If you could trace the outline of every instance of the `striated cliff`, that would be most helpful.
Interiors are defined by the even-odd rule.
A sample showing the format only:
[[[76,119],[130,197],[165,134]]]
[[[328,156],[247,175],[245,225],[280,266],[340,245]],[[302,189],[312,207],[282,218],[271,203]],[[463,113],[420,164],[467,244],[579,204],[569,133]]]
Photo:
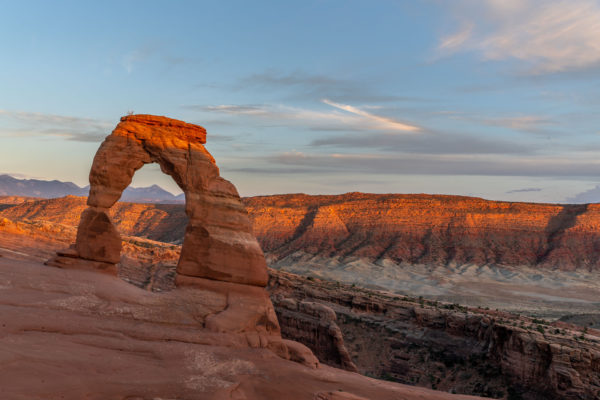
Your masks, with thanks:
[[[244,199],[245,203],[254,221],[254,230],[265,251],[271,254],[274,261],[298,252],[325,257],[359,257],[373,262],[386,259],[397,263],[446,265],[451,263],[458,264],[525,266],[571,270],[577,268],[596,269],[600,268],[600,205],[565,205],[501,202],[461,196],[380,194],[349,193],[342,195],[327,196],[289,195],[265,196]]]
[[[184,206],[172,204],[147,204],[120,202],[111,208],[109,214],[121,234],[147,238],[163,242],[182,243],[186,225],[188,220],[185,214]],[[82,213],[86,207],[86,197],[67,196],[59,199],[41,199],[24,202],[16,201],[10,208],[7,203],[2,211],[0,207],[0,216],[15,221],[27,220],[34,221],[44,221],[77,227]],[[9,203],[10,198],[6,198],[5,202]]]
[[[600,204],[574,205],[499,202],[470,197],[415,194],[377,194],[349,193],[343,195],[313,196],[298,194],[250,197],[243,200],[253,221],[254,231],[262,247],[273,263],[295,253],[329,258],[360,258],[373,262],[387,260],[397,263],[442,265],[455,264],[526,266],[566,270],[581,268],[594,270],[600,268]],[[187,219],[182,205],[119,203],[110,214],[121,233],[169,242],[181,241]],[[76,226],[85,207],[85,198],[68,196],[63,198],[27,202],[8,207],[9,199],[5,199],[1,216],[14,220],[42,220]]]
[[[343,333],[342,344],[361,373],[389,380],[456,393],[463,393],[495,398],[538,400],[600,399],[600,331],[580,328],[560,322],[553,323],[502,312],[468,308],[459,305],[393,295],[271,270],[269,288],[284,335],[308,345],[320,359],[338,366],[340,341],[334,333],[323,332],[323,320],[335,321],[335,327]]]
[[[555,319],[568,314],[597,314],[600,295],[600,205],[564,205],[498,202],[459,196],[349,193],[335,196],[284,195],[255,197],[243,199],[270,267],[290,272],[342,282],[474,306],[481,305]],[[183,205],[118,203],[109,211],[114,224],[122,234],[177,244],[181,243],[187,220]],[[66,197],[61,199],[43,200],[11,205],[7,199],[0,207],[0,217],[17,222],[50,222],[75,227],[85,206],[85,198]]]

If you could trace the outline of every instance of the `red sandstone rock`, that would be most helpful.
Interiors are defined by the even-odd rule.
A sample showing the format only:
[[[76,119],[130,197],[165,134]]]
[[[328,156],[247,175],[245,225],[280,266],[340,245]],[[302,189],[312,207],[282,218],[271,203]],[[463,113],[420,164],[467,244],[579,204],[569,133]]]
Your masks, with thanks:
[[[274,304],[277,309],[278,318],[280,322],[283,336],[298,341],[307,345],[312,349],[322,362],[332,366],[339,367],[352,372],[359,372],[355,364],[354,364],[344,343],[343,335],[336,321],[336,312],[331,308],[321,303],[309,301],[298,301],[293,298],[288,298],[275,293],[272,298]],[[276,285],[277,280],[272,278],[269,285]],[[276,288],[271,287],[271,291],[278,293]],[[271,274],[278,274],[273,269]]]
[[[254,197],[245,199],[257,239],[270,260],[276,261],[300,251],[310,256],[348,258],[357,257],[373,262],[381,258],[411,264],[445,265],[449,263],[481,265],[528,266],[563,270],[600,269],[600,204],[569,205],[499,202],[460,196],[379,194],[350,193],[336,196],[283,195]],[[187,222],[182,206],[174,205],[118,203],[109,210],[109,215],[122,234],[147,237],[157,240],[181,243]],[[0,215],[15,221],[26,219],[49,221],[76,226],[84,206],[82,198],[67,198],[33,201],[0,211]]]
[[[189,219],[177,268],[176,284],[183,289],[191,288],[210,292],[220,305],[220,309],[203,318],[203,327],[214,332],[244,334],[249,346],[267,348],[272,341],[275,348],[282,347],[279,326],[272,304],[264,287],[267,282],[266,263],[261,249],[251,231],[251,225],[244,207],[234,186],[219,176],[219,171],[212,157],[202,145],[205,141],[206,131],[201,127],[172,119],[147,115],[137,115],[122,118],[115,130],[103,142],[94,158],[90,174],[90,194],[87,200],[88,208],[81,214],[75,245],[66,251],[60,252],[46,264],[62,268],[96,270],[117,275],[116,264],[120,261],[121,238],[109,215],[109,210],[117,201],[137,170],[147,163],[157,162],[163,171],[172,177],[186,194],[186,213]],[[299,362],[310,364],[311,350],[301,351],[291,342],[288,356]]]
[[[91,207],[83,211],[77,235],[75,250],[80,258],[87,260],[97,261],[116,264],[120,261],[121,243],[121,238],[106,212],[102,209],[98,209]]]
[[[291,362],[292,361],[298,362],[311,368],[315,368],[315,369],[319,367],[319,362],[310,349],[304,345],[298,342],[289,340],[283,340],[283,342],[287,348]]]
[[[335,392],[320,392],[315,396],[315,400],[370,400],[365,398],[341,391]]]
[[[344,195],[314,196],[299,194],[254,197],[243,199],[253,220],[254,232],[270,260],[277,261],[299,252],[311,256],[342,259],[356,257],[372,262],[385,259],[398,263],[436,265],[459,264],[521,266],[531,266],[564,270],[600,268],[600,204],[568,205],[501,202],[469,197],[413,194],[377,194],[349,193]]]
[[[107,137],[100,147],[94,159],[90,173],[90,193],[87,203],[90,208],[82,214],[75,248],[83,259],[95,261],[118,263],[117,249],[120,239],[108,216],[109,210],[117,201],[137,170],[145,164],[156,162],[166,174],[170,175],[186,194],[186,213],[189,218],[178,267],[178,274],[194,277],[259,286],[265,286],[267,282],[266,264],[261,249],[252,233],[247,213],[234,186],[219,176],[219,171],[212,156],[202,145],[206,140],[206,131],[202,127],[167,118],[147,115],[124,116],[111,135]],[[53,264],[60,264],[59,260],[54,260]]]

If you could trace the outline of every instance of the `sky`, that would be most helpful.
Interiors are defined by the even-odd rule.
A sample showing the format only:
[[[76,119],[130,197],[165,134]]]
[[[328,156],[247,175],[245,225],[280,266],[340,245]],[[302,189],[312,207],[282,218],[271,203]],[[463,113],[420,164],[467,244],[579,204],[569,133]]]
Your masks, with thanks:
[[[204,126],[208,132],[206,147],[216,159],[222,176],[234,183],[242,196],[282,193],[332,194],[350,192],[459,194],[498,200],[549,202],[600,201],[600,0],[546,0],[280,1],[0,1],[0,172],[20,178],[57,179],[86,186],[92,158],[101,142],[127,112],[163,115]],[[132,186],[159,185],[176,194],[181,190],[152,163],[136,173]]]

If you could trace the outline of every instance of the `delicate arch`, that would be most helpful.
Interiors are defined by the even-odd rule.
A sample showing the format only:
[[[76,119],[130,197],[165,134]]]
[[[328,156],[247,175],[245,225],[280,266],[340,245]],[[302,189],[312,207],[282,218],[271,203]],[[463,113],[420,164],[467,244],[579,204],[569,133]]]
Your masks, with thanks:
[[[108,215],[108,210],[116,203],[130,183],[136,171],[146,164],[156,162],[164,173],[170,175],[185,193],[186,203],[185,207],[189,220],[177,269],[178,281],[186,281],[187,277],[199,277],[213,280],[261,286],[266,286],[268,278],[264,256],[256,239],[252,233],[251,223],[234,185],[219,176],[219,171],[214,159],[203,145],[206,141],[206,130],[199,126],[168,118],[149,115],[131,115],[122,118],[116,128],[103,142],[95,155],[90,173],[90,192],[87,203],[88,207],[82,214],[75,245],[48,263],[62,267],[102,269],[111,273],[116,273],[115,265],[120,261],[121,238]]]

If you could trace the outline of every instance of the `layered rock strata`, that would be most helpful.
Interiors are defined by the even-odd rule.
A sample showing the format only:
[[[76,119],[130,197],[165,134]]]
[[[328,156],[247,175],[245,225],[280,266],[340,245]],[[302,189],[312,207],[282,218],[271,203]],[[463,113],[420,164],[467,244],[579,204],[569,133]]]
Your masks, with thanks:
[[[272,265],[293,263],[293,259],[317,256],[325,260],[335,258],[339,263],[357,258],[371,262],[388,260],[397,264],[447,265],[452,264],[525,266],[564,270],[585,269],[600,269],[600,204],[568,205],[503,202],[470,197],[416,194],[380,194],[348,193],[343,195],[313,196],[298,194],[252,197],[244,200],[253,222],[254,231]]]
[[[372,263],[387,260],[399,264],[446,265],[451,264],[523,266],[572,271],[577,268],[600,270],[600,204],[568,205],[500,202],[460,196],[347,193],[343,195],[313,196],[299,194],[250,197],[242,200],[249,213],[254,232],[271,265],[286,265],[301,257],[343,260],[362,259]],[[109,209],[109,215],[121,233],[175,243],[182,243],[187,222],[183,206],[119,203]],[[54,221],[62,224],[77,225],[84,206],[82,198],[66,198],[35,201],[0,209],[0,215],[15,221],[23,219]]]
[[[330,362],[337,357],[337,338],[333,335],[322,335],[319,319],[315,318],[315,310],[320,308],[318,315],[329,314],[327,320],[336,320],[351,358],[361,373],[389,380],[457,393],[473,394],[487,397],[532,400],[592,400],[600,398],[600,331],[581,328],[559,322],[552,323],[502,312],[462,307],[458,305],[392,295],[315,279],[310,279],[270,269],[271,278],[269,288],[286,337],[306,343],[324,362]],[[306,304],[311,306],[301,308],[298,304]]]
[[[336,321],[336,313],[329,307],[320,303],[308,301],[298,301],[293,298],[288,298],[283,295],[273,295],[272,300],[276,309],[282,332],[282,336],[305,344],[312,350],[320,361],[326,364],[354,372],[359,372],[345,346],[342,332]]]

